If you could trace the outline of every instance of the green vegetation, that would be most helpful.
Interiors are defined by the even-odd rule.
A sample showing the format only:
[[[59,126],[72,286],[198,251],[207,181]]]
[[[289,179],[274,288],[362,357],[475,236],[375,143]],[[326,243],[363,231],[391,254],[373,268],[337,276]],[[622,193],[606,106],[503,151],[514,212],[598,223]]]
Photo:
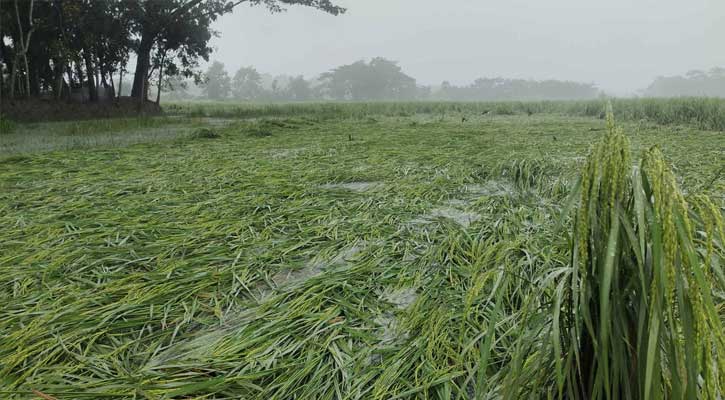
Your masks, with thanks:
[[[212,51],[209,41],[216,34],[210,25],[221,16],[229,14],[242,3],[252,6],[263,6],[273,12],[283,11],[287,6],[298,5],[310,7],[335,15],[344,13],[345,9],[335,5],[328,0],[259,0],[249,1],[207,0],[155,0],[151,2],[119,0],[71,1],[17,1],[4,1],[0,11],[0,43],[0,93],[5,99],[51,97],[57,100],[98,103],[112,98],[123,89],[123,75],[128,73],[129,59],[135,59],[135,71],[132,75],[131,96],[141,103],[148,98],[150,85],[156,84],[158,102],[161,87],[181,79],[200,78],[199,60],[207,60]],[[114,75],[119,76],[119,85],[114,85]]]
[[[560,391],[565,381],[567,398],[701,398],[716,399],[723,392],[725,380],[719,373],[725,369],[725,335],[717,303],[725,284],[725,276],[719,262],[722,252],[714,250],[725,239],[721,211],[705,196],[695,195],[686,201],[660,150],[656,146],[644,153],[639,168],[632,170],[629,141],[621,131],[616,129],[610,113],[607,134],[592,151],[574,194],[580,196],[575,217],[571,249],[571,266],[564,270],[554,298],[553,323],[555,354]]]
[[[0,156],[0,365],[0,397],[30,398],[33,389],[58,398],[433,399],[508,398],[718,398],[724,391],[722,326],[725,321],[724,233],[725,179],[722,164],[725,136],[713,110],[724,107],[722,100],[615,100],[621,132],[600,118],[603,102],[471,103],[334,103],[289,105],[171,104],[159,127],[190,130],[171,138],[121,147],[99,142],[93,149],[22,153],[5,147]],[[88,121],[99,130],[78,129],[78,135],[103,135],[117,126]],[[47,130],[76,129],[57,123],[41,125]]]
[[[725,68],[715,67],[708,71],[694,70],[688,72],[683,76],[657,77],[643,92],[644,96],[651,97],[695,96],[721,97],[725,97]]]
[[[238,68],[231,79],[222,62],[214,61],[204,73],[204,83],[178,77],[174,80],[167,80],[161,90],[166,100],[204,100],[221,101],[225,100],[263,102],[339,101],[413,101],[417,100],[474,101],[548,100],[574,100],[596,99],[601,93],[594,84],[552,80],[539,81],[533,80],[494,78],[480,78],[465,86],[455,86],[446,81],[436,86],[419,85],[415,79],[404,72],[397,62],[383,57],[374,57],[368,61],[359,60],[347,65],[341,65],[319,74],[308,80],[301,75],[294,76],[262,74],[250,66]]]
[[[361,103],[357,102],[345,103],[337,102],[315,103],[261,104],[247,104],[216,102],[201,103],[197,102],[183,102],[166,104],[165,109],[170,114],[196,117],[241,118],[310,116],[327,119],[352,118],[365,119],[372,115],[408,117],[420,114],[437,115],[442,118],[454,116],[469,118],[484,115],[511,115],[556,114],[570,116],[604,118],[604,108],[608,101],[612,103],[614,113],[620,120],[637,121],[647,121],[663,125],[689,125],[700,129],[725,131],[725,100],[712,98],[676,98],[672,99],[626,99],[578,101],[496,102],[379,102]]]
[[[15,124],[9,121],[9,125],[12,129],[0,135],[0,156],[14,154],[59,150],[82,149],[101,147],[125,147],[131,144],[169,140],[182,139],[190,136],[195,128],[202,127],[217,121],[211,119],[179,117],[138,117],[136,118],[126,118],[44,123]]]

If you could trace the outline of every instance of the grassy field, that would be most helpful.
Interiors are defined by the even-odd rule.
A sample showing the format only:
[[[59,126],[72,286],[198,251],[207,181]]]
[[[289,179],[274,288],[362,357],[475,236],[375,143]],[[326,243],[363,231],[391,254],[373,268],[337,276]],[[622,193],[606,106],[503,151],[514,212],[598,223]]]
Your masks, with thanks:
[[[347,118],[365,118],[370,115],[396,116],[401,117],[419,115],[436,115],[443,118],[447,116],[512,115],[522,115],[549,114],[580,117],[604,118],[604,111],[607,104],[611,104],[614,113],[619,120],[654,122],[661,125],[686,125],[701,129],[725,131],[725,99],[715,98],[645,98],[643,99],[606,99],[582,101],[533,101],[521,102],[510,101],[494,102],[437,102],[433,101],[411,102],[382,102],[364,103],[354,102],[348,103],[334,102],[320,103],[244,104],[229,102],[193,102],[171,103],[163,106],[168,113],[193,117],[257,118],[262,117],[296,117],[314,115],[318,118],[332,119]]]
[[[195,118],[170,116],[163,117],[127,118],[57,122],[48,122],[13,124],[9,132],[0,135],[0,156],[64,150],[119,147],[123,147],[139,143],[158,142],[191,137],[196,129],[216,124],[215,119],[199,117]]]
[[[20,124],[10,136],[0,136],[0,385],[0,397],[31,398],[34,390],[59,399],[106,398],[382,399],[539,398],[578,395],[571,385],[574,351],[565,328],[578,329],[572,305],[562,304],[577,267],[593,261],[572,259],[584,226],[592,232],[618,225],[619,216],[586,225],[576,194],[588,172],[599,182],[592,166],[607,149],[624,154],[600,115],[602,104],[580,115],[548,109],[545,103],[490,106],[440,103],[418,108],[408,105],[269,106],[254,113],[241,106],[170,105],[168,117],[146,121]],[[642,154],[657,144],[675,173],[677,190],[646,174],[657,166],[648,152],[642,167],[655,199],[682,191],[685,197],[666,204],[692,203],[691,221],[677,225],[696,236],[677,236],[678,256],[691,255],[687,268],[702,264],[708,284],[677,284],[659,297],[639,298],[649,311],[676,290],[679,305],[660,326],[668,333],[641,359],[649,374],[630,378],[635,399],[673,393],[723,393],[721,338],[703,333],[721,326],[725,317],[722,212],[725,207],[725,136],[713,122],[671,120],[664,126],[631,110],[619,124],[631,145],[632,158],[620,163],[627,176]],[[617,248],[622,260],[643,259],[659,247],[645,240],[642,225],[623,225],[621,239],[638,236],[645,253],[604,242],[591,244],[593,250]],[[697,321],[699,362],[684,356],[691,333],[673,322],[680,317]],[[600,316],[618,310],[649,321],[623,300],[609,308],[602,306]],[[620,272],[611,291],[627,298],[634,292]],[[649,213],[655,238],[661,209],[659,200]],[[593,144],[613,142],[587,158]],[[621,199],[620,206],[643,204],[641,199]],[[628,183],[618,183],[610,193],[624,193]],[[712,215],[704,216],[701,204],[712,204]],[[625,178],[615,170],[612,183]],[[146,140],[143,132],[162,132]],[[675,210],[674,222],[687,217]],[[663,218],[664,238],[671,228]],[[66,142],[65,132],[79,141]]]

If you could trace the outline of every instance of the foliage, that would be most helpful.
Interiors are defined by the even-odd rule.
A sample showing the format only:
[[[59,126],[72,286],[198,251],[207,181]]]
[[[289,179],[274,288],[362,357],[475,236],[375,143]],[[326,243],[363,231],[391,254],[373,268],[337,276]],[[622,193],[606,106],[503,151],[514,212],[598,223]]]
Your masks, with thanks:
[[[17,123],[3,119],[2,123],[10,126],[12,130],[6,133],[0,143],[0,155],[72,150],[77,149],[126,147],[132,144],[172,140],[185,138],[191,136],[195,127],[205,126],[199,119],[180,117],[136,117],[134,118],[120,118],[57,122]]]
[[[203,93],[211,100],[221,100],[227,98],[231,90],[231,81],[222,63],[216,61],[211,64],[207,70],[202,88]]]
[[[190,100],[192,96],[188,89],[190,82],[178,76],[168,76],[163,79],[161,91],[164,93],[164,98],[168,101]]]
[[[702,71],[696,70],[690,71],[684,76],[659,77],[643,91],[643,95],[649,97],[701,96],[725,97],[725,68],[714,68],[709,71]]]
[[[436,101],[414,102],[367,102],[351,103],[329,102],[301,104],[264,104],[198,103],[167,104],[166,108],[169,112],[178,114],[200,116],[242,118],[265,116],[287,117],[313,114],[327,118],[365,118],[370,115],[409,116],[417,114],[462,117],[506,115],[518,115],[555,114],[584,117],[604,118],[604,111],[607,99],[582,101],[480,102],[442,102]],[[719,99],[686,98],[674,99],[611,99],[614,113],[622,120],[648,122],[664,125],[685,125],[707,130],[725,131],[725,100]]]
[[[394,62],[377,56],[368,63],[362,60],[348,65],[341,66],[321,75],[321,80],[325,81],[324,85],[328,94],[332,99],[341,100],[367,101],[372,100],[397,100],[414,99],[417,92],[415,80],[403,73],[400,67]]]
[[[303,76],[300,75],[290,80],[287,86],[286,90],[287,94],[287,98],[292,101],[305,101],[313,99],[313,91],[311,87],[309,82],[305,80]]]
[[[445,81],[438,87],[418,86],[413,79],[406,75],[396,63],[382,58],[375,58],[368,63],[361,61],[338,67],[311,80],[307,80],[302,76],[295,77],[262,75],[252,67],[241,67],[235,76],[233,98],[245,101],[272,102],[320,100],[375,101],[406,100],[428,100],[465,102],[494,101],[522,101],[528,103],[540,101],[584,100],[604,104],[604,95],[594,84],[552,80],[541,81],[497,78],[481,78],[466,86],[455,86]],[[642,93],[650,97],[658,97],[690,95],[694,96],[707,95],[717,97],[723,81],[721,69],[715,68],[710,73],[690,72],[687,77],[660,78]],[[616,110],[627,114],[639,110],[625,106]],[[501,115],[506,109],[498,109]],[[700,98],[696,101],[708,101]],[[527,111],[536,112],[535,108]]]
[[[261,5],[275,12],[282,11],[286,5],[300,5],[312,7],[336,15],[346,11],[327,0],[252,0],[248,1],[214,0],[75,0],[23,1],[3,0],[0,9],[0,70],[9,72],[12,81],[28,81],[28,86],[15,84],[15,92],[24,96],[38,96],[51,90],[55,97],[73,97],[71,91],[78,93],[85,90],[92,100],[96,100],[97,88],[113,91],[113,74],[123,73],[130,58],[136,58],[136,69],[133,75],[132,96],[145,99],[150,86],[149,79],[155,74],[160,75],[156,83],[163,80],[163,74],[188,78],[198,78],[198,60],[208,60],[212,50],[208,43],[214,33],[210,24],[223,14],[229,13],[239,4]],[[21,32],[28,43],[27,68],[19,62],[23,54]],[[9,94],[11,83],[3,79],[0,92]],[[18,17],[23,23],[18,28],[14,4],[20,4]]]
[[[575,82],[554,80],[538,81],[518,79],[490,78],[479,78],[469,85],[461,87],[452,85],[448,82],[443,82],[439,89],[434,95],[437,99],[464,101],[509,100],[560,100],[593,99],[598,97],[600,93],[595,85]]]
[[[233,98],[237,100],[250,101],[257,100],[261,98],[263,94],[263,89],[261,83],[261,76],[255,68],[251,67],[240,67],[234,75],[231,85],[231,90]]]

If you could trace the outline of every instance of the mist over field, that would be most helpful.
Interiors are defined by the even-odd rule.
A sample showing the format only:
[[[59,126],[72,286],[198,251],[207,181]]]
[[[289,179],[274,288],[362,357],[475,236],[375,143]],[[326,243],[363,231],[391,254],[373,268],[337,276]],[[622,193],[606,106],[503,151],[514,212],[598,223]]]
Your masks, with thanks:
[[[613,0],[609,1],[575,0],[527,1],[454,0],[445,2],[429,0],[346,0],[339,2],[349,10],[337,17],[310,8],[291,6],[282,14],[271,14],[263,7],[240,7],[231,14],[222,16],[213,26],[221,35],[210,42],[217,50],[211,58],[223,62],[232,73],[239,67],[251,65],[263,72],[275,75],[303,75],[312,78],[339,65],[348,64],[363,58],[383,57],[397,61],[404,71],[424,85],[440,85],[444,80],[461,86],[481,77],[569,80],[594,84],[612,95],[631,95],[645,88],[658,76],[682,75],[691,70],[705,70],[725,65],[723,42],[725,35],[725,2],[717,0]]]

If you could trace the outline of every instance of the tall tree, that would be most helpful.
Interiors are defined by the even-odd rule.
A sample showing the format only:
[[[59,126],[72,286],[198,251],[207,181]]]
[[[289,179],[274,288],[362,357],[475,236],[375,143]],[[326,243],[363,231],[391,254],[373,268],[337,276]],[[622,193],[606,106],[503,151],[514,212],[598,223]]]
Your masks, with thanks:
[[[299,74],[299,76],[292,78],[289,82],[287,88],[287,99],[295,101],[303,101],[310,100],[313,96],[313,92],[309,81],[305,80],[303,76]]]
[[[395,100],[414,99],[418,93],[415,79],[403,73],[401,68],[393,61],[378,57],[373,59],[368,63],[362,60],[348,65],[341,66],[321,75],[329,95],[333,98],[340,100]]]
[[[233,1],[221,0],[147,0],[136,7],[137,28],[140,39],[135,50],[137,58],[136,70],[133,83],[132,96],[145,99],[147,97],[149,72],[152,68],[152,51],[159,46],[159,42],[168,39],[175,32],[190,32],[186,35],[182,35],[177,41],[166,42],[164,49],[174,51],[183,46],[188,46],[185,50],[188,57],[208,59],[211,49],[207,44],[213,34],[210,25],[218,17],[233,10],[237,6],[243,3],[251,5],[263,5],[275,13],[284,10],[284,6],[297,4],[316,8],[334,15],[344,12],[345,9],[335,5],[329,0],[237,0]]]
[[[15,58],[13,62],[13,68],[11,74],[10,93],[10,97],[13,98],[15,94],[15,88],[20,60],[22,59],[24,64],[25,78],[25,95],[30,95],[30,82],[29,78],[30,74],[27,54],[34,28],[33,23],[33,17],[34,1],[30,0],[27,4],[27,23],[23,23],[24,18],[21,18],[20,6],[18,0],[13,1],[14,8],[17,27],[17,35],[14,42]]]
[[[440,87],[435,96],[446,100],[469,101],[512,100],[558,100],[581,99],[593,99],[599,95],[599,90],[592,84],[553,80],[540,81],[517,79],[506,79],[500,78],[480,78],[465,86],[455,86],[446,81]]]
[[[255,68],[251,67],[242,67],[238,69],[233,78],[231,88],[233,97],[238,100],[250,101],[259,99],[263,95],[262,80],[260,73]]]
[[[18,94],[37,95],[51,88],[59,99],[64,88],[88,90],[93,99],[102,89],[115,91],[113,74],[119,72],[119,87],[123,82],[123,74],[131,53],[135,53],[136,67],[131,94],[140,99],[146,99],[152,75],[157,86],[168,76],[199,79],[199,60],[208,60],[212,50],[208,43],[215,33],[210,24],[221,15],[230,12],[238,5],[264,6],[274,12],[282,11],[286,5],[305,5],[333,14],[344,12],[343,8],[336,6],[329,0],[40,0],[0,0],[0,69],[7,72],[10,78],[8,83],[0,73],[0,90],[12,96]]]
[[[688,72],[683,76],[657,77],[643,92],[644,96],[652,97],[700,96],[725,97],[725,69],[716,67],[708,71],[693,70]]]
[[[193,97],[188,90],[190,82],[184,79],[180,75],[174,76],[165,76],[162,81],[162,85],[161,90],[167,100],[175,101],[176,100],[188,100]]]
[[[208,69],[205,75],[205,81],[203,87],[203,93],[211,100],[223,100],[227,98],[231,89],[231,81],[229,76],[222,63],[215,61]]]
[[[22,62],[14,69],[15,64],[3,55],[3,62],[8,69],[25,81],[25,91],[35,96],[51,88],[59,99],[64,87],[70,87],[83,76],[84,86],[107,88],[112,74],[124,60],[128,59],[133,32],[131,28],[128,8],[134,4],[132,0],[48,0],[42,1],[16,0],[0,0],[0,25],[4,27],[11,23],[13,27],[17,25],[15,6],[17,2],[22,29],[1,30],[2,37],[11,36],[10,46],[3,45],[3,52],[16,54]],[[32,20],[32,39],[27,33]],[[27,68],[23,68],[25,61],[23,57],[27,58]],[[68,83],[63,77],[68,73]],[[95,91],[91,90],[89,94],[93,95]]]

